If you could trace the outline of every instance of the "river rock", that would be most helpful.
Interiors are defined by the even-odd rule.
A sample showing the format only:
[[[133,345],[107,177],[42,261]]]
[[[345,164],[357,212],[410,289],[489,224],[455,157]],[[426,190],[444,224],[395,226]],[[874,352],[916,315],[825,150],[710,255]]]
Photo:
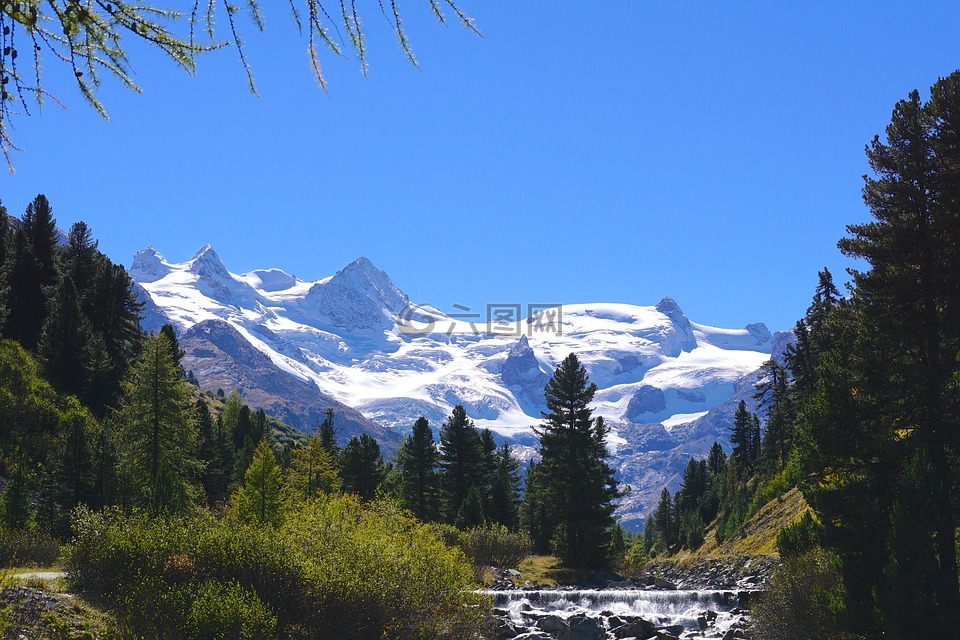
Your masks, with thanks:
[[[531,631],[515,636],[514,640],[555,640],[554,636],[544,632],[540,631]]]
[[[555,615],[547,615],[536,622],[536,627],[542,631],[552,634],[557,635],[564,631],[570,630],[569,629],[568,625],[559,617]]]
[[[496,637],[501,640],[506,640],[516,638],[519,634],[518,630],[510,623],[502,620],[497,626],[495,631],[496,633]]]
[[[612,630],[615,638],[622,639],[630,637],[650,638],[656,634],[656,626],[651,622],[641,619],[637,619]]]
[[[563,631],[558,634],[558,640],[603,640],[605,633],[600,623],[595,619],[582,614],[570,617],[568,620],[569,629]]]
[[[654,585],[657,589],[672,590],[677,590],[677,584],[668,580],[658,577],[654,577]]]

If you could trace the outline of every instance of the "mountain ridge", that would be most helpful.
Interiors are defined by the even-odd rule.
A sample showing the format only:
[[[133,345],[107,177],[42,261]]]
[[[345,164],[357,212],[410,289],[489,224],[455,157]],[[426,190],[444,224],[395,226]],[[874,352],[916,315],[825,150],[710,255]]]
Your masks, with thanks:
[[[417,305],[366,257],[359,257],[332,276],[307,282],[274,267],[234,275],[207,244],[188,262],[171,264],[152,246],[137,253],[131,271],[149,308],[146,328],[165,320],[187,334],[197,325],[218,327],[216,337],[228,346],[217,356],[233,362],[219,369],[201,356],[206,346],[197,329],[186,342],[185,366],[198,365],[194,373],[203,386],[231,384],[247,389],[246,401],[266,403],[290,423],[310,425],[310,402],[335,402],[358,413],[353,423],[362,429],[380,428],[378,439],[404,434],[420,414],[428,418],[436,430],[455,404],[462,404],[479,428],[487,427],[519,446],[517,451],[529,458],[535,438],[530,428],[543,412],[543,387],[555,367],[569,352],[576,352],[599,388],[593,406],[611,427],[610,445],[621,479],[633,487],[633,497],[624,500],[632,518],[649,508],[651,492],[675,481],[690,455],[704,456],[715,438],[727,444],[725,404],[742,393],[741,384],[771,356],[787,334],[773,334],[760,322],[738,329],[724,329],[692,322],[669,295],[653,306],[606,303],[563,305],[522,319],[518,307],[509,322],[469,323],[430,307]],[[301,399],[284,404],[277,389]]]

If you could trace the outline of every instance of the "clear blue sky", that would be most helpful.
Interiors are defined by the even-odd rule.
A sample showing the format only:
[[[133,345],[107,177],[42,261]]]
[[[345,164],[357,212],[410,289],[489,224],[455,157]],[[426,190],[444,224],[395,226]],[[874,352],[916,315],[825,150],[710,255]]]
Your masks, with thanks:
[[[885,127],[896,101],[960,67],[960,2],[702,3],[607,0],[603,2],[461,1],[487,37],[480,39],[458,26],[440,27],[427,11],[427,0],[405,0],[406,25],[422,68],[406,63],[377,8],[367,8],[371,69],[364,80],[355,61],[325,55],[330,96],[317,89],[306,63],[305,45],[282,11],[267,1],[268,32],[245,31],[261,97],[250,96],[234,50],[201,59],[198,76],[191,79],[152,51],[133,51],[142,96],[109,83],[101,94],[113,120],[104,123],[51,65],[47,84],[68,106],[14,122],[16,174],[0,176],[0,197],[15,215],[40,191],[49,197],[62,227],[84,219],[112,259],[129,265],[134,252],[151,243],[172,260],[185,260],[209,241],[235,273],[273,265],[310,280],[331,274],[361,254],[367,256],[415,300],[449,310],[456,304],[614,301],[650,305],[671,294],[693,321],[735,327],[762,320],[773,329],[789,328],[807,307],[818,269],[828,265],[842,283],[847,263],[834,247],[846,224],[868,217],[860,198],[865,144]]]

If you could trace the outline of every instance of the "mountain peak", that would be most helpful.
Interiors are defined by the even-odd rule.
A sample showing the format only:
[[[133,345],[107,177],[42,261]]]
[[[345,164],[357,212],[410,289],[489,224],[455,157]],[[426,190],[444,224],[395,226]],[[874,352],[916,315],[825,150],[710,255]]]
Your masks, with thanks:
[[[208,254],[212,254],[214,257],[218,257],[214,249],[211,244],[207,243],[193,256],[192,260],[196,260],[202,258]]]
[[[223,277],[228,276],[228,271],[219,256],[210,244],[205,244],[194,256],[191,261],[190,271],[201,276],[216,276]]]
[[[335,326],[353,330],[382,329],[394,325],[397,317],[409,303],[408,297],[396,287],[385,271],[379,269],[366,257],[361,256],[343,268],[328,280],[319,282],[310,289],[308,306],[312,307],[329,322]]]
[[[149,246],[136,253],[130,270],[131,277],[140,282],[151,282],[163,277],[168,272],[163,255],[153,246]]]
[[[666,296],[655,306],[656,310],[668,317],[677,331],[681,339],[680,347],[684,350],[689,350],[696,347],[696,340],[693,335],[693,331],[691,323],[678,304],[671,296]]]

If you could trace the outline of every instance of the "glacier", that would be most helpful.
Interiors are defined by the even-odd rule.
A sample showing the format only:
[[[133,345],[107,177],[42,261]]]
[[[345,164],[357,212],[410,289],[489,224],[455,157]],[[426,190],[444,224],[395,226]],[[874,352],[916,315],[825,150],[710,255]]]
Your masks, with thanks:
[[[689,321],[675,300],[666,297],[654,306],[608,303],[562,305],[534,318],[516,318],[509,331],[491,330],[485,319],[465,320],[429,306],[417,305],[365,256],[357,259],[332,276],[308,282],[274,267],[237,275],[229,271],[209,244],[188,261],[174,264],[151,246],[137,253],[130,270],[145,306],[144,328],[151,331],[168,322],[187,338],[184,362],[206,389],[236,385],[248,399],[303,429],[309,429],[325,403],[351,415],[352,430],[374,430],[389,452],[422,414],[436,429],[456,404],[462,404],[479,428],[488,428],[528,458],[536,441],[533,431],[543,409],[543,387],[557,364],[570,352],[576,352],[598,389],[593,406],[611,428],[609,446],[621,481],[632,487],[619,509],[623,523],[635,529],[663,486],[675,487],[689,456],[703,457],[715,439],[727,446],[727,431],[736,401],[749,400],[759,367],[771,357],[779,357],[792,335],[788,332],[771,333],[761,322],[738,329],[725,329]],[[231,368],[214,366],[208,336],[230,336],[226,344],[243,344],[262,355],[256,371],[249,371],[250,356],[237,357]],[[285,407],[279,394],[277,372],[296,382],[300,403]]]

